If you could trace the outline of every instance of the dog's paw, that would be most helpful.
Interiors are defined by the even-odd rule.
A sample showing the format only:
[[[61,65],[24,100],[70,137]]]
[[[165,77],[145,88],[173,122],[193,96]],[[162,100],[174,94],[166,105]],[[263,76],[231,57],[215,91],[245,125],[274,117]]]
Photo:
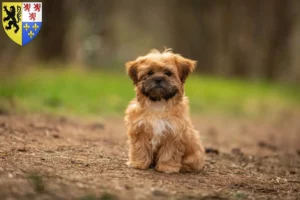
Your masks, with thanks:
[[[199,172],[203,170],[204,166],[204,156],[201,152],[197,152],[197,153],[189,155],[188,157],[184,157],[182,161],[182,167],[180,171],[183,172]]]
[[[127,166],[131,167],[131,168],[144,170],[149,168],[149,165],[147,165],[143,163],[131,162],[129,161],[125,164],[127,164]]]
[[[168,174],[179,173],[180,169],[180,166],[175,166],[161,165],[157,165],[155,169],[160,172],[166,173]]]

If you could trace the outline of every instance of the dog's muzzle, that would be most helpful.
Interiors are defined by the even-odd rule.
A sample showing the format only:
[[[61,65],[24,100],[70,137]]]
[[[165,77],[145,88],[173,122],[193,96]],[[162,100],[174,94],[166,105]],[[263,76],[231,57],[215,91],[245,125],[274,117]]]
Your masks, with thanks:
[[[159,101],[162,99],[168,100],[169,99],[176,95],[177,91],[178,91],[176,87],[172,86],[164,77],[158,76],[156,77],[154,77],[145,82],[143,85],[142,91],[144,95],[148,97],[153,101]]]

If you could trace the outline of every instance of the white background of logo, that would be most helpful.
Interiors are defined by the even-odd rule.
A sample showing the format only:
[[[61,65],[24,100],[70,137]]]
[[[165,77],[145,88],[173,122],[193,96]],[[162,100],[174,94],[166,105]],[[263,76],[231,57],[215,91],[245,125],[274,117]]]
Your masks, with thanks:
[[[22,5],[22,22],[42,22],[42,2],[23,2]],[[26,4],[30,4],[30,13],[35,12],[36,14],[36,16],[35,21],[31,20],[29,17],[29,12],[24,10],[25,3]],[[34,4],[38,4],[37,3],[41,4],[41,7],[40,12],[35,11],[34,8]]]

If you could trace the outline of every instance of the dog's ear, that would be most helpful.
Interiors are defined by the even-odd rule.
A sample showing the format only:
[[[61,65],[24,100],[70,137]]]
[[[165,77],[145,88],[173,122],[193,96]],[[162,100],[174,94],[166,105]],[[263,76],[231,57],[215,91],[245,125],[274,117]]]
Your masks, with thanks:
[[[138,66],[139,62],[136,60],[134,61],[130,61],[126,63],[126,69],[127,73],[133,81],[134,84],[137,84],[138,80],[137,74],[138,72]]]
[[[177,55],[175,56],[175,60],[178,70],[180,79],[182,83],[185,83],[185,81],[191,72],[193,72],[196,66],[196,64],[197,62],[193,60],[185,58],[179,55]]]

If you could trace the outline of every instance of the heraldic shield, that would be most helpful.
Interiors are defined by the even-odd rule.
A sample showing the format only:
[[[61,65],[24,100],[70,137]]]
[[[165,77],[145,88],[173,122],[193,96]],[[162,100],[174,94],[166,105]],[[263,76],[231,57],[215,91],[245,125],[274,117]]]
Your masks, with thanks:
[[[42,2],[2,2],[2,21],[3,27],[6,33],[13,41],[22,46],[26,45],[31,41],[37,36],[41,29],[42,23]]]

